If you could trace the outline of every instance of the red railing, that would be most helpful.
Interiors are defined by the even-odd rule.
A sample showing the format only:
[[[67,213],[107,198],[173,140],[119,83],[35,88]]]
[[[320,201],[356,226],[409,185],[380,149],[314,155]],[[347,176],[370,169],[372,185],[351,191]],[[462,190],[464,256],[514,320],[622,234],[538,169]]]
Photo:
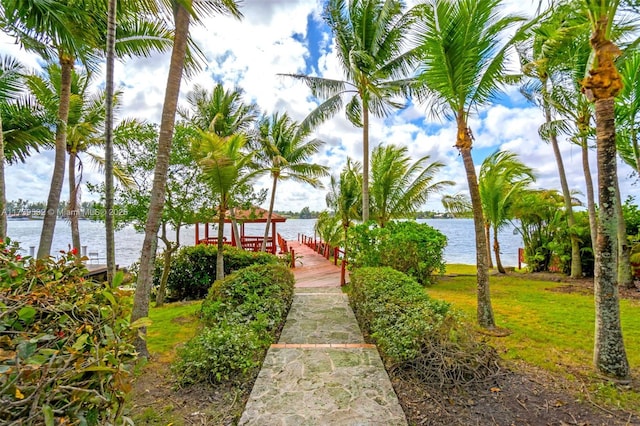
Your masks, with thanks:
[[[319,240],[314,236],[313,238],[299,233],[298,236],[298,241],[302,244],[306,245],[311,248],[317,253],[322,255],[330,261],[332,254],[334,263],[337,267],[339,259],[341,262],[341,285],[346,285],[346,270],[347,262],[344,249],[340,247],[333,247],[329,244],[321,240]]]

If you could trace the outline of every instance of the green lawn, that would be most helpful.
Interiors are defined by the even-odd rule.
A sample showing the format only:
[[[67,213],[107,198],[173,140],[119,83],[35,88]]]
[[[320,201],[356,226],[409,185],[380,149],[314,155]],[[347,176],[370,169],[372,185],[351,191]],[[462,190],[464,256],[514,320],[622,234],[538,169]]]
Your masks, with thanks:
[[[523,361],[570,377],[577,373],[588,375],[593,372],[592,362],[594,339],[594,322],[595,312],[593,295],[582,292],[565,293],[556,290],[568,283],[530,280],[523,276],[511,274],[507,276],[490,276],[491,299],[497,326],[509,329],[512,333],[505,337],[487,337],[505,358]],[[476,314],[476,278],[470,274],[476,267],[467,265],[448,265],[446,273],[452,275],[441,278],[437,284],[427,289],[428,294],[435,298],[448,301],[465,313],[470,321],[475,322]],[[627,355],[634,377],[640,377],[640,305],[639,301],[621,300],[621,319]]]
[[[152,323],[147,330],[147,342],[149,351],[153,356],[158,357],[158,361],[164,362],[168,362],[172,361],[175,355],[175,348],[178,344],[186,342],[195,335],[200,323],[198,318],[198,314],[200,310],[201,301],[172,303],[160,308],[151,307],[149,315]]]

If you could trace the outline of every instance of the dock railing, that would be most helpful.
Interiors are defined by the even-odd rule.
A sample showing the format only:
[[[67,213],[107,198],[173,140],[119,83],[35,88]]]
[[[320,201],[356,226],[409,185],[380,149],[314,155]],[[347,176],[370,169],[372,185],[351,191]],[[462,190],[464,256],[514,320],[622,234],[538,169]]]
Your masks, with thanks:
[[[333,256],[334,265],[338,266],[338,261],[340,261],[341,271],[341,284],[343,287],[346,283],[346,269],[348,262],[345,255],[345,251],[343,248],[336,246],[331,246],[330,244],[318,239],[314,235],[314,237],[307,236],[303,234],[298,233],[298,242],[312,248],[317,253],[323,255],[326,259],[331,260],[331,256]]]

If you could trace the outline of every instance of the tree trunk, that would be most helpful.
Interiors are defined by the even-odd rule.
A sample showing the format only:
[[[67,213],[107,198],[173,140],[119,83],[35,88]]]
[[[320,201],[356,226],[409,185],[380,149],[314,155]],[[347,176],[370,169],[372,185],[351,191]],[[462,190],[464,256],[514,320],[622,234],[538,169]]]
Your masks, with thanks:
[[[474,165],[471,154],[472,144],[471,133],[464,119],[464,113],[459,113],[457,120],[457,126],[458,130],[456,147],[461,154],[465,168],[467,180],[469,188],[473,212],[475,235],[477,270],[477,310],[478,322],[481,327],[489,329],[495,328],[495,322],[491,302],[489,284],[486,241],[484,227],[484,220],[481,199]]]
[[[500,274],[505,274],[506,272],[501,262],[500,251],[500,245],[498,239],[498,231],[497,227],[494,227],[494,242],[493,246],[495,254],[496,262],[496,266]]]
[[[634,289],[635,286],[631,269],[631,264],[630,260],[631,250],[627,236],[626,226],[623,213],[619,184],[616,173],[615,187],[616,193],[616,206],[617,228],[618,249],[617,270],[617,277],[618,285],[624,288]]]
[[[605,374],[620,378],[627,378],[629,374],[629,367],[621,331],[616,261],[617,257],[617,244],[616,185],[617,177],[614,110],[614,97],[607,99],[596,100],[596,118],[598,173],[599,215],[594,289],[596,310],[595,333],[594,362],[597,369]]]
[[[369,149],[369,112],[367,103],[363,100],[363,164],[362,203],[363,201],[362,210],[362,220],[365,224],[369,219]]]
[[[583,169],[585,180],[586,189],[587,205],[592,243],[592,247],[594,255],[596,251],[597,229],[597,216],[595,206],[595,200],[592,175],[590,169],[588,143],[587,137],[583,137],[581,145]]]
[[[235,207],[230,207],[229,210],[231,219],[232,231],[234,238],[236,242],[236,247],[243,249],[243,245],[241,240],[241,236],[239,231],[235,213]]]
[[[58,123],[56,127],[55,146],[55,155],[53,171],[42,228],[37,255],[38,258],[46,258],[50,256],[51,249],[57,218],[57,213],[60,202],[60,198],[64,179],[66,154],[67,125],[70,103],[71,85],[71,81],[74,64],[73,58],[68,56],[60,56],[61,76],[60,95],[58,111]]]
[[[571,244],[571,269],[570,276],[573,278],[582,278],[582,273],[581,256],[578,236],[574,233],[575,223],[572,206],[572,199],[567,180],[562,157],[555,132],[551,132],[549,139],[553,150],[557,165],[567,219]],[[545,119],[548,124],[552,121],[550,107],[547,101],[547,79],[544,80],[542,86]]]
[[[0,240],[5,240],[7,235],[7,208],[6,193],[5,170],[4,141],[3,133],[2,120],[0,115]]]
[[[274,174],[273,179],[272,189],[269,208],[264,236],[261,249],[262,253],[266,251],[266,246],[269,233],[271,225],[271,217],[273,212],[275,200],[275,196],[277,183],[278,179],[278,174]],[[273,243],[275,244],[275,238]]]
[[[219,211],[218,231],[217,246],[216,269],[216,280],[223,280],[225,275],[224,270],[224,257],[223,253],[224,247],[224,227],[226,206],[224,200],[225,198],[223,194],[221,194],[221,203]]]
[[[164,205],[167,175],[178,99],[186,53],[190,16],[186,9],[179,4],[174,12],[175,24],[175,33],[161,121],[157,157],[148,215],[145,227],[145,236],[141,253],[140,268],[132,311],[132,322],[148,316],[150,296],[150,292],[152,284],[155,253],[159,223]],[[145,340],[139,337],[135,343],[136,348],[141,356],[149,356]],[[146,335],[146,329],[142,328],[140,332]]]
[[[115,45],[116,18],[116,12],[117,0],[108,0],[106,52],[105,117],[105,216],[107,279],[108,283],[111,284],[116,271],[115,256],[115,236],[114,211],[113,155],[113,113],[114,79]]]
[[[485,221],[485,233],[487,252],[488,268],[491,269],[493,268],[492,258],[491,251],[490,246],[491,248],[490,240],[491,242],[490,235],[490,223]]]
[[[72,247],[76,250],[76,255],[79,259],[81,256],[81,246],[79,226],[78,192],[78,185],[76,181],[76,167],[77,153],[73,150],[69,152],[68,178],[69,188],[69,196],[68,215],[70,222],[72,241]]]
[[[163,221],[162,226],[162,231],[160,239],[162,240],[165,245],[165,250],[163,256],[163,269],[158,290],[156,296],[156,307],[162,307],[164,303],[169,274],[171,267],[171,260],[173,253],[180,247],[179,236],[180,226],[177,227],[176,232],[176,240],[173,244],[167,237],[166,226],[166,222]]]

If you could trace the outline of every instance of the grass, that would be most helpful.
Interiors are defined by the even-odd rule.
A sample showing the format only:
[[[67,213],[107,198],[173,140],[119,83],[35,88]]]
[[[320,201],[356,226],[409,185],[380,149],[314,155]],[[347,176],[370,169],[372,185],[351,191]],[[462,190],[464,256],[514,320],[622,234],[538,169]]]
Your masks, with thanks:
[[[149,316],[152,322],[147,331],[147,341],[149,352],[161,362],[172,362],[175,356],[175,349],[178,344],[183,343],[193,337],[198,329],[194,324],[199,324],[198,314],[200,310],[201,301],[183,302],[167,304],[160,308],[151,308]]]
[[[490,280],[491,299],[497,326],[509,329],[512,333],[505,337],[487,337],[506,359],[519,360],[571,378],[576,375],[593,377],[592,363],[594,340],[595,309],[593,295],[586,292],[562,292],[557,290],[568,283],[532,280],[522,276],[512,274],[507,276],[491,275]],[[434,298],[448,301],[465,313],[471,322],[475,322],[477,305],[476,292],[475,266],[465,265],[447,265],[447,276],[426,291]],[[621,321],[628,360],[634,377],[640,376],[640,323],[640,302],[631,300],[621,300]],[[631,399],[630,404],[640,406],[640,394],[633,392],[617,396],[622,400]],[[604,398],[611,398],[610,391],[605,385],[599,384],[593,389],[596,394],[601,393]]]

